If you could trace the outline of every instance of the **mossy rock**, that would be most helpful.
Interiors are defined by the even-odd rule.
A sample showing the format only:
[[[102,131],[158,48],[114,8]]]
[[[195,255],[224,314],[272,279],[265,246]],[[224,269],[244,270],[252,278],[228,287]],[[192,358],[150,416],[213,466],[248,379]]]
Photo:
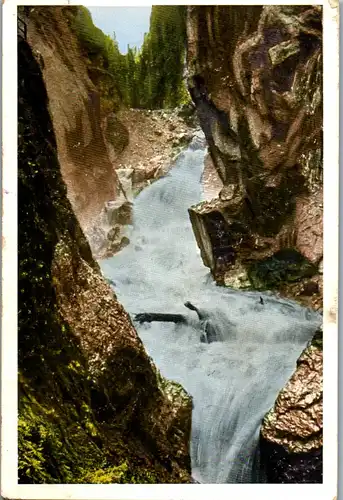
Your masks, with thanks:
[[[300,253],[293,249],[283,249],[276,253],[272,256],[261,261],[259,261],[250,266],[248,273],[249,280],[254,288],[258,290],[271,289],[279,288],[283,284],[296,282],[308,277],[314,276],[317,272],[317,267],[309,261]]]

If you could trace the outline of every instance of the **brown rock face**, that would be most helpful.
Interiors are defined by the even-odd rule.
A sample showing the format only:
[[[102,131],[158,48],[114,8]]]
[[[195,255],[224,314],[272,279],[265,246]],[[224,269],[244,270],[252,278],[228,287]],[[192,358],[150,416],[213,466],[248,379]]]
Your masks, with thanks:
[[[189,88],[208,144],[212,162],[223,185],[214,198],[189,209],[190,218],[204,264],[210,268],[218,283],[239,288],[272,289],[314,307],[322,307],[322,279],[320,267],[323,252],[322,135],[322,14],[321,6],[188,6],[187,14]],[[322,349],[321,332],[318,333],[299,359],[295,373],[264,420],[261,433],[261,458],[268,482],[322,482]],[[203,181],[206,189],[210,169],[207,163]]]
[[[106,234],[102,234],[100,247],[96,237],[99,227],[103,225],[103,210],[106,203],[122,200],[121,204],[127,202],[116,174],[111,155],[115,152],[121,152],[128,142],[128,132],[111,111],[105,114],[101,107],[101,95],[91,78],[96,81],[94,75],[90,72],[85,59],[81,53],[76,34],[71,28],[72,12],[70,7],[47,6],[31,8],[26,20],[28,27],[28,41],[41,68],[49,97],[49,106],[56,138],[58,155],[63,177],[68,189],[68,196],[79,222],[91,245],[94,254],[98,253],[102,245],[107,245]]]
[[[177,149],[189,142],[189,122],[177,112],[156,111],[149,113],[142,110],[127,109],[111,102],[103,98],[104,74],[88,58],[82,51],[74,25],[75,7],[37,6],[21,12],[28,25],[28,41],[42,70],[49,98],[49,103],[63,177],[67,185],[69,198],[81,226],[91,246],[93,256],[98,259],[109,257],[126,245],[125,224],[120,219],[121,211],[132,208],[128,202],[127,185],[123,186],[117,174],[117,169],[134,169],[132,180],[133,195],[137,193],[154,180],[166,174],[171,164],[171,158]],[[107,208],[109,204],[116,207],[109,222]]]
[[[315,335],[310,345],[304,350],[297,363],[296,371],[279,395],[272,410],[265,417],[261,431],[261,454],[267,476],[268,482],[322,482],[323,408],[323,367],[322,330],[320,329]]]
[[[18,45],[18,120],[19,267],[18,297],[19,389],[19,479],[21,483],[177,483],[190,482],[190,465],[189,447],[192,401],[182,387],[163,378],[152,363],[127,314],[102,276],[67,197],[67,192],[57,155],[57,146],[50,116],[48,98],[42,73],[28,44],[22,39]]]
[[[196,227],[203,226],[201,239],[195,230],[199,246],[211,247],[214,257],[209,266],[218,282],[230,284],[235,283],[238,274],[246,274],[245,284],[256,286],[248,277],[252,263],[272,257],[280,251],[291,250],[299,254],[310,264],[317,266],[322,257],[322,215],[323,211],[322,196],[322,11],[320,6],[249,6],[245,7],[225,6],[189,6],[187,21],[189,88],[198,113],[200,122],[206,136],[212,161],[224,186],[213,209],[203,214],[201,207],[192,207],[192,221],[201,218]],[[216,231],[216,242],[212,236],[213,232],[205,220],[218,218],[217,211],[224,213],[223,227]],[[283,279],[271,287],[293,296],[298,292],[286,292]],[[300,274],[297,279],[300,283],[306,277]],[[222,245],[217,239],[221,233]],[[213,248],[221,247],[220,253]]]
[[[209,154],[206,154],[204,162],[204,168],[201,181],[202,183],[204,194],[206,199],[210,200],[217,197],[223,187],[223,183],[219,176],[217,171]]]

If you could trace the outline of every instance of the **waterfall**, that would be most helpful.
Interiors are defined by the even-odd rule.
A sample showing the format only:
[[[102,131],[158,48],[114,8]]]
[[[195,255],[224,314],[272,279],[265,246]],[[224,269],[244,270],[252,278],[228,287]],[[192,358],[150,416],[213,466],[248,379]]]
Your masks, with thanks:
[[[131,244],[114,257],[101,262],[104,275],[113,281],[118,298],[131,315],[146,312],[180,313],[189,317],[188,324],[161,323],[137,324],[136,328],[149,354],[164,376],[180,383],[192,395],[194,406],[192,419],[191,456],[193,477],[202,483],[264,482],[259,472],[257,448],[260,425],[263,417],[273,404],[278,393],[295,369],[296,360],[321,321],[320,315],[291,301],[278,298],[271,293],[242,292],[216,286],[207,270],[203,265],[190,223],[187,208],[203,199],[200,181],[205,151],[199,140],[179,156],[175,165],[168,175],[144,190],[136,199],[134,205],[134,223],[128,232]],[[183,307],[187,300],[205,312],[218,334],[218,341],[209,344],[200,342],[203,327],[195,313]],[[264,305],[259,302],[262,294]]]

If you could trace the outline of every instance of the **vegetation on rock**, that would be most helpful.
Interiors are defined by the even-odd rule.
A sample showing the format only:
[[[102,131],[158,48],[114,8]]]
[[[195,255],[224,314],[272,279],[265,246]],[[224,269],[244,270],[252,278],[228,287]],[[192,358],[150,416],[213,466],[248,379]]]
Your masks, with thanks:
[[[311,277],[317,273],[317,266],[316,266],[310,262],[298,252],[292,249],[284,249],[263,260],[258,261],[251,265],[248,274],[250,281],[252,284],[254,289],[261,290],[269,290],[275,288],[277,288],[284,283],[300,281],[302,279],[306,277]]]
[[[117,111],[122,103],[130,103],[130,89],[127,83],[127,58],[120,53],[115,37],[115,34],[111,37],[105,34],[98,28],[94,24],[89,10],[83,6],[80,6],[70,9],[70,25],[77,35],[82,53],[87,59],[89,76],[100,92],[102,103],[102,107],[104,114]]]

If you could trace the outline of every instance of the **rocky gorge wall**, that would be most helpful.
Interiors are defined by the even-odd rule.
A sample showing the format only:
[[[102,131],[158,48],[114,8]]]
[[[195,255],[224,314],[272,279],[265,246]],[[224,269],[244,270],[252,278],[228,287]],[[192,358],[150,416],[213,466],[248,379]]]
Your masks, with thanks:
[[[70,28],[70,11],[64,7],[37,7],[31,8],[26,19],[28,27],[28,41],[41,67],[49,98],[49,106],[56,138],[58,155],[62,170],[62,174],[67,186],[69,198],[83,230],[87,233],[96,223],[98,217],[106,202],[116,200],[121,191],[117,176],[110,160],[102,123],[100,104],[100,94],[88,75],[86,61],[81,55],[76,36]],[[125,130],[121,130],[121,135],[125,137]]]
[[[70,202],[90,245],[94,257],[99,259],[111,256],[130,242],[125,235],[125,226],[132,223],[132,195],[166,172],[176,149],[189,141],[189,121],[176,112],[149,112],[128,109],[116,101],[111,102],[108,97],[112,81],[108,83],[108,75],[90,60],[78,37],[75,21],[78,7],[36,6],[20,12],[20,16],[28,25],[28,42],[41,69],[49,98],[49,107],[57,143],[57,151]]]
[[[58,148],[43,74],[29,45],[24,39],[18,39],[18,136],[19,260],[18,281],[19,408],[18,425],[19,483],[177,483],[190,482],[190,466],[189,446],[192,402],[182,387],[161,377],[145,350],[127,314],[102,276],[68,198],[67,187],[57,153]]]
[[[262,423],[260,438],[261,465],[266,475],[267,483],[321,483],[323,479],[323,335],[322,328],[319,328],[312,340],[298,359],[295,372],[279,394],[273,407],[267,414]]]
[[[198,244],[201,250],[204,264],[209,267],[218,282],[239,288],[274,289],[289,297],[296,297],[305,304],[320,308],[322,299],[323,210],[322,171],[322,16],[321,6],[254,6],[248,7],[215,6],[211,7],[189,7],[187,12],[188,56],[188,85],[209,146],[208,173],[217,178],[216,183],[220,191],[214,199],[191,209],[190,214]]]
[[[204,264],[209,267],[215,280],[220,284],[243,289],[271,290],[315,308],[322,308],[323,291],[322,268],[323,250],[322,49],[322,6],[188,6],[187,11],[187,48],[188,84],[209,149],[203,176],[204,189],[208,200],[190,208],[189,214]],[[279,395],[275,404],[262,423],[260,446],[262,464],[268,482],[322,482],[323,399],[322,332],[318,331],[313,340],[299,358],[294,374]]]
[[[135,110],[101,116],[100,94],[88,74],[67,21],[69,9],[44,7],[29,13],[29,46],[20,43],[19,143],[20,207],[20,321],[20,473],[22,482],[191,482],[188,450],[192,403],[181,387],[163,380],[151,363],[126,314],[102,278],[83,233],[92,244],[93,256],[98,250],[94,228],[102,220],[104,205],[114,217],[112,229],[128,223],[131,213],[128,192],[146,181],[145,168],[131,169],[131,158],[137,158],[141,149],[138,131],[130,145],[130,127]],[[239,14],[231,7],[188,7],[189,87],[210,149],[205,171],[220,195],[212,201],[189,210],[203,259],[219,283],[237,286],[270,287],[292,297],[296,296],[311,305],[320,306],[322,295],[320,265],[322,254],[321,119],[321,89],[320,12],[317,7],[252,7]],[[264,421],[261,433],[261,455],[270,482],[305,482],[320,480],[322,436],[322,343],[315,340],[301,358],[294,376]],[[160,119],[155,113],[149,123],[158,122],[146,135],[165,141],[172,135],[183,145],[184,128],[161,133]],[[167,163],[154,148],[145,157],[155,179]],[[123,241],[115,233],[115,252]],[[284,284],[285,270],[294,280]],[[34,449],[35,460],[27,460]],[[291,89],[285,83],[293,78]]]

